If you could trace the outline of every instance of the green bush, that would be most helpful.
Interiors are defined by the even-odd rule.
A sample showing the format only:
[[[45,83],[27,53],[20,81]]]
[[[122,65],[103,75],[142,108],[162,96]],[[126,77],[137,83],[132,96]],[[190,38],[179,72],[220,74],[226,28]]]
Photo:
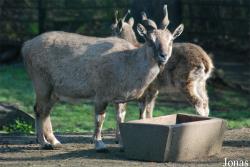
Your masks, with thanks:
[[[3,130],[9,133],[18,133],[27,134],[31,134],[35,133],[33,131],[32,125],[29,124],[24,121],[17,120],[16,119],[14,124],[7,125],[9,126],[5,126],[4,125]]]

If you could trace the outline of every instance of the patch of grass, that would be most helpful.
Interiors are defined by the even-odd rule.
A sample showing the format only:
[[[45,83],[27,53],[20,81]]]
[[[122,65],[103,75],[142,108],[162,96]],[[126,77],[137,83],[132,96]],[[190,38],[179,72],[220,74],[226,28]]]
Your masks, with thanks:
[[[242,94],[242,93],[230,90],[222,90],[209,87],[208,91],[209,91],[211,115],[213,117],[219,117],[227,120],[229,128],[233,128],[250,127],[250,95]],[[21,65],[0,66],[0,102],[14,103],[22,110],[31,114],[33,114],[33,106],[35,97],[32,85],[23,66]],[[58,104],[53,107],[51,118],[53,123],[53,127],[56,132],[80,132],[93,131],[94,124],[93,105],[88,103],[75,105],[65,104]],[[177,113],[195,113],[194,109],[190,105],[180,106],[160,104],[157,103],[154,113],[154,116],[158,116]],[[114,129],[116,124],[114,107],[110,105],[107,110],[107,114],[104,125],[104,129]],[[126,121],[131,120],[138,119],[139,114],[137,104],[133,102],[127,106],[127,111]]]
[[[223,90],[210,87],[209,89],[210,105],[211,112],[211,116],[222,118],[226,120],[227,120],[229,129],[230,128],[235,128],[250,127],[250,95],[248,94],[243,93],[235,91],[225,89]]]
[[[33,129],[32,125],[29,124],[23,121],[17,120],[14,122],[16,123],[6,126],[3,127],[3,130],[9,133],[13,133],[28,134],[33,134],[34,132],[33,133]]]
[[[17,104],[20,108],[20,109],[25,111],[29,113],[32,113],[34,101],[34,92],[32,86],[32,85],[24,68],[22,65],[16,65],[2,66],[1,64],[0,69],[0,102],[4,102]]]

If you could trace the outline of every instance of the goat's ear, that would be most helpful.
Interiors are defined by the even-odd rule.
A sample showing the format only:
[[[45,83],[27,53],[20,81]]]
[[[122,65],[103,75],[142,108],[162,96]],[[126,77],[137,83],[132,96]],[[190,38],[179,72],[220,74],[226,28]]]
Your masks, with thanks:
[[[128,20],[128,23],[132,28],[134,24],[134,18],[132,17]]]
[[[179,36],[180,36],[184,29],[184,25],[182,24],[180,24],[175,30],[173,33],[173,39],[175,39]]]
[[[143,25],[139,24],[137,26],[137,31],[139,35],[145,38],[146,38],[147,32],[147,31]]]

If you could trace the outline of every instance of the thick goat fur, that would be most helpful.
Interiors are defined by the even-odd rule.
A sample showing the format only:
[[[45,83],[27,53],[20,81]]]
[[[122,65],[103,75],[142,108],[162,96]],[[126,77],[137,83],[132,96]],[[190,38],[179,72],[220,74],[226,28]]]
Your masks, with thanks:
[[[170,58],[162,72],[158,75],[157,79],[153,82],[145,92],[142,98],[139,99],[139,103],[140,117],[142,119],[147,118],[151,118],[153,114],[154,105],[159,92],[162,93],[166,93],[180,91],[193,106],[194,106],[197,113],[203,116],[209,116],[209,108],[208,103],[209,101],[206,89],[206,81],[210,76],[214,68],[213,63],[211,59],[205,51],[199,46],[195,44],[189,43],[174,43],[173,46],[172,56]],[[127,40],[137,47],[139,46],[139,42],[134,40],[136,38],[134,31],[132,34],[133,28],[133,24],[128,23],[124,21],[120,26],[112,26],[117,28],[116,32],[121,32],[115,35],[119,37]],[[123,121],[126,113],[126,104],[121,104],[117,106],[117,115],[121,115],[124,117],[118,120],[118,124]],[[119,128],[118,126],[116,134],[118,139],[120,138],[119,133]]]

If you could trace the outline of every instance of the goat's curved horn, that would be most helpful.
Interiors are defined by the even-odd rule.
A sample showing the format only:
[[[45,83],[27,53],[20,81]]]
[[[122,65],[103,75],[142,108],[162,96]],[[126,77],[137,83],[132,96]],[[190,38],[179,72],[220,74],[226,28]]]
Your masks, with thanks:
[[[145,12],[141,12],[142,20],[142,25],[148,30],[150,30],[157,29],[157,25],[156,24],[153,20],[149,19],[148,18]]]
[[[146,14],[143,10],[143,12],[141,12],[142,20],[147,20],[148,19]]]
[[[161,27],[159,28],[164,29],[169,25],[169,20],[167,7],[166,3],[163,8],[164,17],[162,21],[161,26]]]
[[[149,28],[154,29],[158,29],[156,24],[153,20],[149,19],[147,21],[146,19],[143,23],[144,26],[148,29]]]
[[[118,10],[115,10],[114,17],[115,15],[115,24],[119,23],[118,22]]]
[[[130,11],[129,9],[122,19],[123,23],[128,15],[129,13],[130,15]]]

